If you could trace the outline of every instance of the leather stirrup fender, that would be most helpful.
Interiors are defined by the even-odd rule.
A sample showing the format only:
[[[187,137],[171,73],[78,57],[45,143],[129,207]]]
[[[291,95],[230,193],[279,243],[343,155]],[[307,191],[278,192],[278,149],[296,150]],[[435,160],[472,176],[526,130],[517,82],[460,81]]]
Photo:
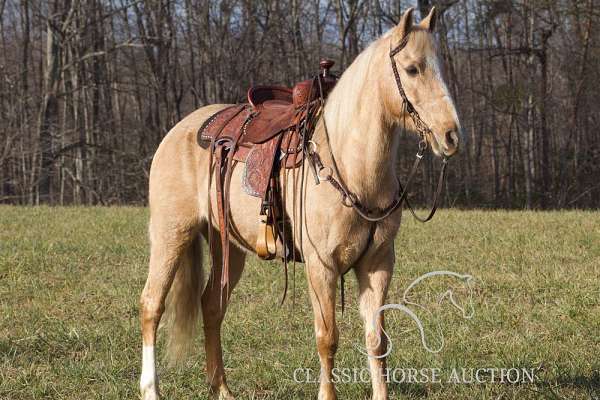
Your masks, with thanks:
[[[276,255],[276,241],[275,236],[274,229],[273,225],[268,222],[269,220],[268,215],[262,215],[262,213],[259,217],[259,222],[256,245],[255,248],[257,254],[260,258],[268,260],[274,259]]]

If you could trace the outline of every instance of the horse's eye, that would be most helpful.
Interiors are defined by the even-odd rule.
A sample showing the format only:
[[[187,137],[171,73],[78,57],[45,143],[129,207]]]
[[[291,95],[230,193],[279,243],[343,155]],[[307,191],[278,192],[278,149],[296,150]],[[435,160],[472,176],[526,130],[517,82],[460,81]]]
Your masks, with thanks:
[[[418,70],[417,67],[413,66],[410,66],[406,68],[406,72],[409,76],[413,77],[417,75],[418,74]]]

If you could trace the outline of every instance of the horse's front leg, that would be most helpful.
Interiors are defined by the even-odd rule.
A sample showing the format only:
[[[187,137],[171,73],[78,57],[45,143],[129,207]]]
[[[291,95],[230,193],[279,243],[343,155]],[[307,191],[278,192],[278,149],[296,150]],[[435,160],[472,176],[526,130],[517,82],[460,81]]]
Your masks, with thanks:
[[[365,336],[366,346],[369,356],[369,364],[373,393],[372,400],[388,400],[388,395],[386,377],[386,358],[377,358],[386,353],[387,343],[382,331],[384,327],[384,320],[383,313],[376,312],[385,302],[394,264],[394,253],[393,244],[384,248],[378,249],[373,256],[364,257],[363,261],[355,269],[359,284],[359,294],[360,312],[365,324]]]
[[[317,348],[321,366],[320,383],[318,400],[331,400],[337,398],[334,386],[332,380],[332,372],[334,365],[334,358],[338,344],[338,331],[335,318],[335,302],[338,273],[319,262],[310,262],[306,265],[309,289],[314,315],[314,324]]]

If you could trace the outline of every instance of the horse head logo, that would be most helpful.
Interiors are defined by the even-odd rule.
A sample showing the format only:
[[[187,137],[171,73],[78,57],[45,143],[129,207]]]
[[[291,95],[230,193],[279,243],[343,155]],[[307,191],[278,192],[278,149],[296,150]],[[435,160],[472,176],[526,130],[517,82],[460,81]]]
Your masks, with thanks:
[[[372,321],[373,326],[376,327],[379,314],[387,310],[400,310],[409,316],[415,323],[420,335],[422,344],[426,351],[433,353],[439,353],[445,345],[443,333],[438,322],[437,329],[440,340],[439,346],[433,348],[428,344],[424,327],[419,314],[425,313],[431,315],[433,314],[428,308],[409,299],[410,292],[414,289],[422,282],[433,277],[450,277],[455,278],[467,294],[467,299],[463,305],[461,296],[457,295],[453,285],[439,295],[437,302],[441,305],[445,300],[461,313],[462,318],[467,319],[472,319],[474,315],[474,309],[472,296],[474,281],[473,276],[466,274],[461,274],[451,271],[432,271],[417,278],[405,289],[401,304],[386,304],[377,309],[373,316]],[[390,354],[393,348],[393,344],[391,338],[382,326],[381,329],[382,335],[384,335],[389,344],[386,352],[381,355],[372,355],[360,348],[359,351],[365,355],[372,358],[385,358]],[[376,345],[377,348],[381,343],[382,337],[380,336]]]

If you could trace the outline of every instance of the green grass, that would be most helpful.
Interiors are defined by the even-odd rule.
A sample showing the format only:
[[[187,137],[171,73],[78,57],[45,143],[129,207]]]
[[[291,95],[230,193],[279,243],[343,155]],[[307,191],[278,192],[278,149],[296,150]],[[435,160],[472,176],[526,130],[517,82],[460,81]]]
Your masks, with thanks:
[[[535,384],[394,384],[390,386],[392,399],[599,399],[600,390],[600,213],[574,211],[550,213],[461,211],[441,211],[430,224],[421,225],[406,217],[397,240],[397,261],[389,302],[398,302],[406,285],[425,272],[443,269],[472,274],[477,279],[474,294],[475,318],[465,321],[447,303],[434,307],[446,339],[446,347],[438,355],[425,352],[412,322],[397,311],[388,312],[388,330],[395,344],[388,365],[395,368],[508,368],[537,368]],[[138,298],[145,279],[148,257],[146,227],[148,210],[138,208],[0,208],[0,399],[137,399],[141,343],[138,320]],[[318,369],[311,313],[302,267],[298,267],[295,308],[289,300],[279,308],[283,284],[280,264],[259,262],[252,257],[232,300],[224,328],[224,354],[230,386],[239,399],[316,399],[317,384],[298,384],[291,378],[296,367]],[[162,393],[166,399],[207,399],[207,390],[204,383],[202,339],[198,337],[196,351],[182,368],[172,369],[159,365]],[[350,274],[347,281],[345,315],[338,313],[340,344],[336,360],[339,367],[361,368],[366,360],[355,348],[362,343],[362,325],[357,313],[356,282]],[[339,384],[340,399],[368,399],[369,384]],[[425,285],[425,293],[441,293],[450,281],[441,279]],[[433,321],[425,321],[430,333]]]

